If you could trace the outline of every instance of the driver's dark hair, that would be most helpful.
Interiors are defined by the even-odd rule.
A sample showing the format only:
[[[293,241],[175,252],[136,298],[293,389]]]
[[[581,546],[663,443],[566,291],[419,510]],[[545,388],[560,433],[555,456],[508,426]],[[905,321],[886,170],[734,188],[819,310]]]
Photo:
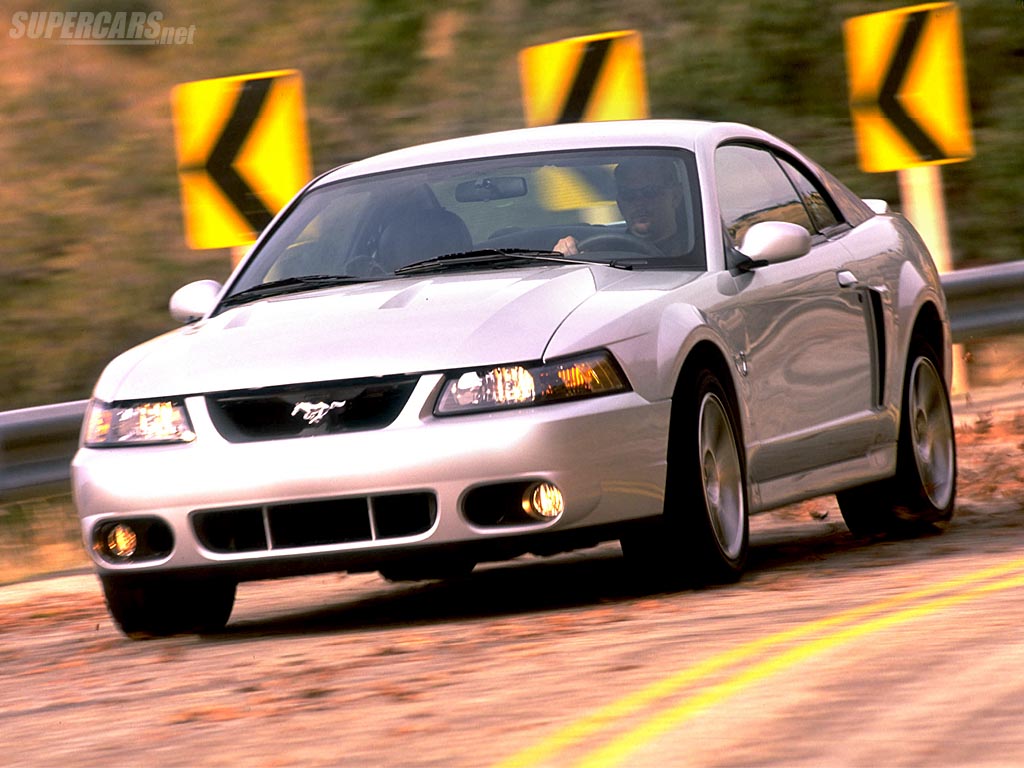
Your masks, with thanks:
[[[614,177],[617,185],[621,183],[623,174],[629,171],[635,171],[667,187],[678,185],[679,181],[677,177],[676,164],[668,158],[651,156],[640,156],[625,159],[617,165],[614,171]]]

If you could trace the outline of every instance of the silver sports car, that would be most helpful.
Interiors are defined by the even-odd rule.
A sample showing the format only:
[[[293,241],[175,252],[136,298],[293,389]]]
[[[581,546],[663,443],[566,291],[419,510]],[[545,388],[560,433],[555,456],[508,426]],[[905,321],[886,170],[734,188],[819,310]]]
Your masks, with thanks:
[[[793,147],[761,131],[737,124],[656,120],[554,126],[469,137],[391,152],[336,169],[314,180],[277,216],[224,286],[207,279],[183,287],[170,299],[171,314],[185,325],[114,359],[97,383],[73,469],[76,507],[114,619],[129,636],[215,631],[227,623],[239,581],[326,571],[377,571],[392,581],[464,575],[482,561],[560,552],[617,539],[640,570],[670,582],[735,580],[746,564],[749,515],[813,496],[836,493],[845,522],[855,534],[909,533],[951,518],[957,462],[949,401],[950,331],[936,270],[915,229],[879,202],[869,205]]]

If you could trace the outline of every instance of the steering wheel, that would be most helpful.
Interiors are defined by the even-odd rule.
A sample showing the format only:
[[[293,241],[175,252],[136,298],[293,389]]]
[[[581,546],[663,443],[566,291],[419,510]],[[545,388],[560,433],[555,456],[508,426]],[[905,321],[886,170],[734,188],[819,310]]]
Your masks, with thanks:
[[[577,245],[580,251],[594,251],[627,250],[662,259],[664,255],[656,245],[628,233],[601,233],[578,240]]]

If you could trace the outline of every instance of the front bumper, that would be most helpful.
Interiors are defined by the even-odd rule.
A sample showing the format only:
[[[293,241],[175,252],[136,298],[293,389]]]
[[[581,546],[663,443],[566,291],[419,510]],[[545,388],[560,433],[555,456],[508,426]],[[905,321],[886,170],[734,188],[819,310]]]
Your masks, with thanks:
[[[330,570],[366,570],[426,554],[468,550],[472,556],[485,556],[492,542],[498,552],[514,550],[514,541],[523,540],[525,552],[544,549],[544,541],[572,540],[572,532],[611,531],[621,523],[657,516],[662,511],[670,402],[650,403],[633,392],[505,412],[438,418],[429,412],[441,377],[424,376],[394,423],[381,430],[246,443],[228,443],[212,424],[203,396],[185,400],[198,439],[188,444],[79,450],[72,464],[73,490],[86,544],[101,572],[213,569],[247,579]],[[248,547],[210,546],[208,537],[197,536],[197,521],[219,510],[246,510],[246,515],[285,515],[297,504],[310,515],[353,514],[349,500],[365,499],[378,508],[376,522],[354,540],[321,543],[290,537],[285,542],[268,527],[265,541]],[[466,519],[466,498],[474,488],[545,480],[557,485],[565,496],[564,514],[552,521],[483,524]],[[139,561],[110,559],[93,546],[99,532],[122,519],[161,521],[171,535],[166,553]],[[408,536],[387,522],[388,500],[396,495],[423,495],[432,498],[430,521]],[[222,530],[219,540],[231,540]]]

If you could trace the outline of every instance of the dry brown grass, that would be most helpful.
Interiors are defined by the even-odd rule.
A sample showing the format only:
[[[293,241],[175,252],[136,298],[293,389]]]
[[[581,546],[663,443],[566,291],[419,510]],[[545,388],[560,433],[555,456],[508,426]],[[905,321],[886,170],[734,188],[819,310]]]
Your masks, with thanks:
[[[9,504],[0,507],[0,584],[21,581],[32,577],[87,568],[91,564],[81,542],[77,517],[69,495]]]

